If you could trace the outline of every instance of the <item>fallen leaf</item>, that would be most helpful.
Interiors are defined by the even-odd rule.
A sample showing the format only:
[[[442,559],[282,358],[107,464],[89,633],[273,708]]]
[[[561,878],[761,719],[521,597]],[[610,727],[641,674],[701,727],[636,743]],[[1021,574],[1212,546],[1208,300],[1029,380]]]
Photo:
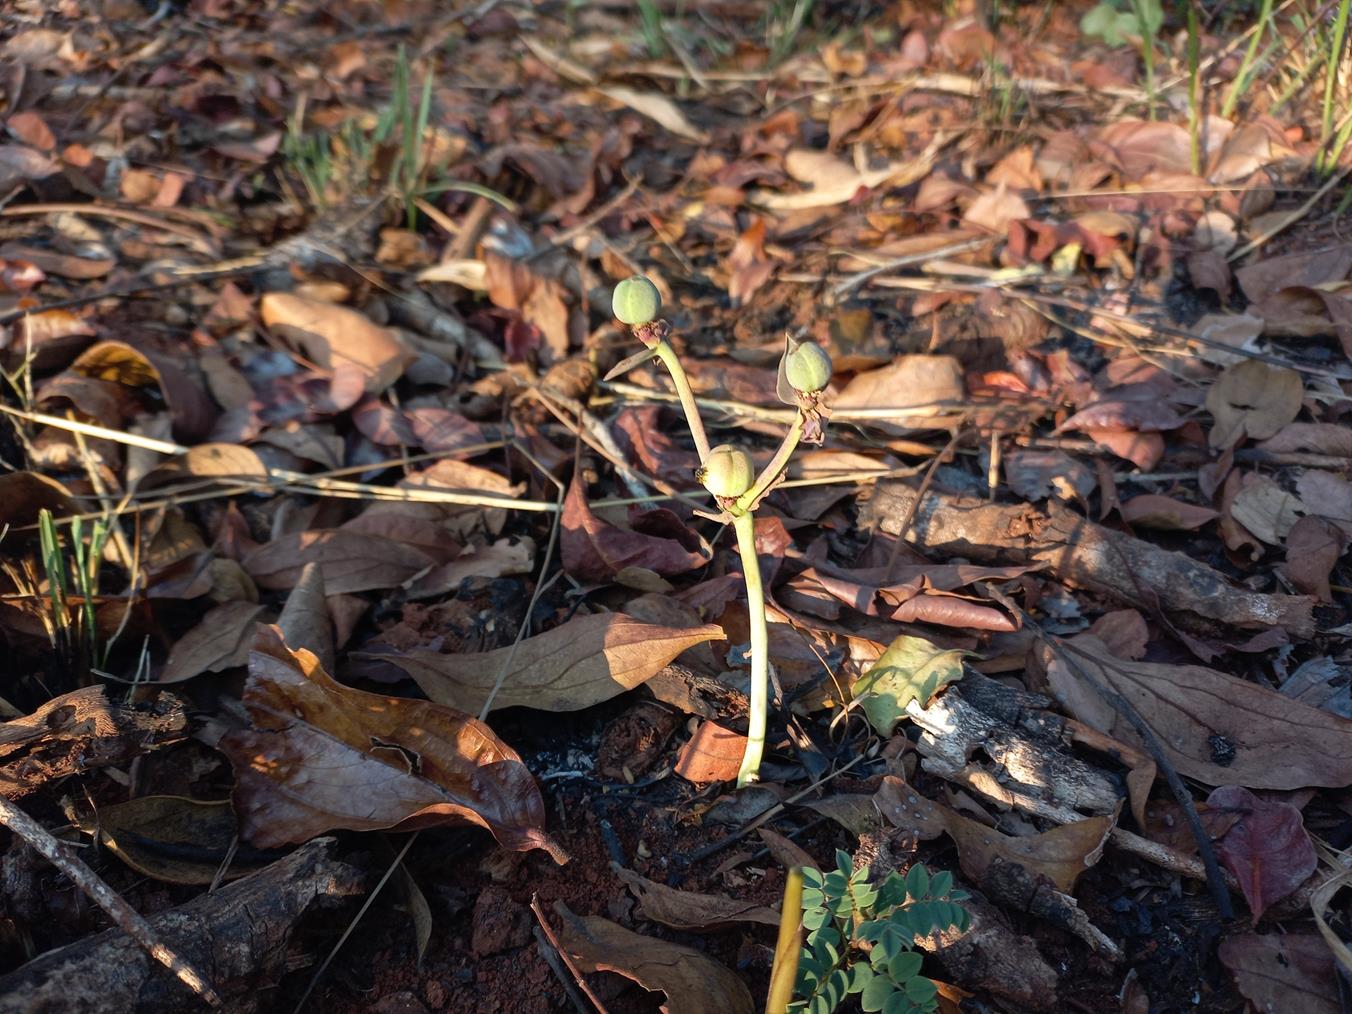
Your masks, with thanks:
[[[1071,894],[1079,877],[1099,861],[1114,821],[1111,817],[1095,817],[1060,826],[1039,834],[1016,837],[1008,835],[963,816],[945,805],[929,800],[900,778],[886,775],[873,798],[882,815],[895,826],[926,841],[947,833],[957,843],[962,870],[979,885],[997,862],[1012,863],[1022,867],[1035,877],[1044,877],[1063,893]]]
[[[402,589],[409,600],[423,599],[456,591],[467,578],[495,578],[529,573],[534,568],[536,543],[528,535],[513,539],[504,538],[484,546],[469,545],[455,558],[414,579]]]
[[[868,410],[870,424],[895,431],[926,427],[942,416],[960,411],[965,407],[966,395],[962,369],[957,360],[950,356],[913,354],[899,357],[890,365],[856,375],[830,404],[833,412],[847,414],[852,410]]]
[[[247,664],[254,639],[255,622],[264,609],[254,602],[238,601],[224,603],[208,611],[201,622],[175,643],[157,682],[164,683],[180,682],[205,672],[215,672]]]
[[[901,187],[922,179],[932,171],[932,160],[925,156],[860,172],[851,165],[832,154],[809,149],[793,149],[785,157],[785,170],[796,179],[813,184],[813,190],[791,194],[785,194],[760,191],[752,194],[750,200],[753,205],[776,211],[787,211],[830,206],[850,201],[863,189],[871,189],[885,184]]]
[[[1008,189],[1003,183],[994,190],[983,193],[974,200],[963,215],[963,221],[997,233],[1005,233],[1010,222],[1030,217],[1031,213],[1025,201],[1015,192]]]
[[[1149,632],[1144,617],[1136,609],[1124,609],[1106,613],[1091,624],[1087,633],[1101,641],[1115,657],[1131,661],[1145,656],[1149,641]]]
[[[541,848],[561,863],[567,856],[544,831],[544,803],[533,777],[519,758],[480,721],[435,703],[369,694],[343,686],[327,676],[309,651],[288,649],[276,627],[259,626],[243,700],[254,727],[226,733],[219,745],[235,769],[234,803],[244,839],[263,848],[302,842],[333,829],[406,831],[452,823],[474,823],[489,830],[501,846],[518,852]]]
[[[873,726],[881,736],[890,736],[897,723],[905,716],[907,706],[912,700],[925,707],[939,689],[963,676],[963,658],[970,654],[962,649],[941,649],[925,639],[908,635],[901,635],[894,639],[878,660],[851,685],[851,697],[859,703]]]
[[[1156,494],[1142,494],[1121,503],[1121,517],[1130,524],[1159,529],[1188,531],[1197,529],[1218,517],[1220,513],[1210,508],[1187,503],[1167,496]]]
[[[746,747],[748,737],[732,731],[715,722],[707,721],[701,723],[694,734],[681,749],[674,769],[677,774],[698,786],[737,778]]]
[[[1259,303],[1283,289],[1297,287],[1314,289],[1330,282],[1338,282],[1347,278],[1352,269],[1352,248],[1345,244],[1338,244],[1328,249],[1261,259],[1236,270],[1235,275],[1245,296],[1250,302]]]
[[[709,142],[708,134],[694,126],[676,104],[669,98],[659,93],[649,92],[639,92],[625,86],[611,85],[596,88],[601,94],[648,117],[670,132],[688,140],[701,144]]]
[[[362,314],[347,307],[285,292],[268,292],[261,298],[260,311],[263,322],[269,329],[297,347],[322,370],[336,370],[345,365],[360,372],[367,393],[378,393],[391,385],[415,357],[403,347],[391,331],[375,324]]]
[[[747,987],[739,976],[700,952],[688,947],[640,935],[597,916],[576,916],[561,902],[555,902],[555,909],[563,920],[559,935],[561,945],[584,972],[611,971],[633,980],[646,989],[665,993],[667,998],[660,1008],[663,1014],[752,1014],[756,1009]]]
[[[728,295],[734,308],[740,307],[769,279],[773,269],[773,263],[764,253],[765,219],[758,217],[737,239],[727,261],[728,277]]]
[[[1258,446],[1262,450],[1278,453],[1306,451],[1342,457],[1352,458],[1352,428],[1334,423],[1304,423],[1294,422],[1285,426],[1273,436],[1261,442]]]
[[[385,661],[405,671],[431,699],[475,714],[482,706],[505,664],[510,661],[492,707],[524,706],[546,711],[571,711],[589,707],[640,685],[689,647],[725,636],[722,627],[710,624],[688,630],[645,624],[620,614],[594,614],[575,618],[547,632],[523,640],[514,649],[509,647],[483,653],[443,654],[425,649],[362,656]]]
[[[613,872],[629,889],[640,905],[636,914],[642,918],[682,931],[697,931],[728,928],[739,923],[753,923],[778,927],[780,919],[777,910],[728,897],[677,890],[650,880],[628,869],[612,864]]]
[[[1319,786],[1341,786],[1352,782],[1352,721],[1296,702],[1260,685],[1201,666],[1119,660],[1092,636],[1082,635],[1073,642],[1078,652],[1068,656],[1094,679],[1123,695],[1152,729],[1167,757],[1180,773],[1208,785],[1237,784],[1250,788],[1280,790]],[[1041,654],[1053,693],[1076,719],[1141,750],[1145,748],[1131,724],[1106,705],[1095,691],[1045,647]]]
[[[99,843],[137,872],[163,882],[191,885],[209,885],[220,875],[226,880],[236,879],[267,865],[272,858],[241,854],[234,848],[239,831],[237,819],[229,800],[205,801],[179,796],[157,795],[138,797],[124,802],[100,807],[90,829],[96,831]]]
[[[1091,470],[1061,450],[1015,450],[1006,455],[1004,461],[1006,482],[1015,494],[1031,502],[1054,496],[1068,500],[1086,497],[1095,489],[1096,480]]]
[[[1347,546],[1348,538],[1341,528],[1321,517],[1307,516],[1298,519],[1289,530],[1285,541],[1286,559],[1282,571],[1297,589],[1326,603],[1333,602],[1330,580],[1331,573]]]
[[[671,518],[663,530],[678,537],[648,534],[607,524],[592,511],[587,501],[584,483],[575,474],[564,503],[561,522],[560,553],[564,569],[579,580],[598,583],[614,580],[617,573],[629,567],[643,567],[665,577],[679,575],[706,565],[710,555],[698,535],[687,528],[668,511],[662,512]]]
[[[245,555],[241,563],[254,581],[264,588],[290,589],[294,587],[306,564],[315,563],[321,567],[327,594],[336,594],[394,588],[440,562],[422,549],[398,540],[378,537],[358,527],[353,529],[307,530],[277,537]]]
[[[1221,941],[1217,953],[1222,963],[1229,969],[1240,994],[1252,1005],[1252,1009],[1270,1014],[1339,1014],[1343,1009],[1338,986],[1338,973],[1328,944],[1317,934],[1278,933],[1261,935],[1249,933],[1229,936]]]
[[[1270,905],[1290,895],[1314,873],[1318,866],[1318,855],[1304,827],[1300,810],[1288,803],[1262,799],[1241,786],[1225,785],[1212,790],[1206,801],[1210,807],[1240,814],[1239,819],[1216,844],[1217,855],[1238,881],[1250,908],[1255,927]]]
[[[1296,418],[1302,405],[1303,383],[1297,371],[1282,367],[1273,367],[1256,360],[1247,359],[1226,369],[1207,394],[1206,406],[1215,419],[1210,435],[1210,445],[1214,448],[1229,447],[1246,437],[1261,440],[1271,437]]]
[[[1285,490],[1273,480],[1263,475],[1249,474],[1244,477],[1243,483],[1230,502],[1228,512],[1233,519],[1268,545],[1280,545],[1301,517],[1311,512],[1299,497]]]

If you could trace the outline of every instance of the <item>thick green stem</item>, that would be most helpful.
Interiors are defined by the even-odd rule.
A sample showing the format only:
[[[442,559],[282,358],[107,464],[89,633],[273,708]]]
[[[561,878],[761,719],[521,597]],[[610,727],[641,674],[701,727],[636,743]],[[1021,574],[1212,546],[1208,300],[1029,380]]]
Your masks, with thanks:
[[[755,547],[754,514],[748,512],[736,514],[733,522],[742,564],[748,597],[751,673],[747,743],[738,776],[737,787],[742,787],[756,780],[764,750],[767,723],[769,671],[768,636],[762,579]]]
[[[669,342],[664,339],[657,342],[652,351],[668,369],[687,420],[688,425],[695,443],[698,456],[701,464],[707,459],[710,451],[710,446],[695,400],[694,395],[681,362]]]
[[[800,411],[774,456],[749,490],[738,498],[733,513],[746,512],[752,510],[757,501],[785,468],[800,440],[804,425],[803,413]]]

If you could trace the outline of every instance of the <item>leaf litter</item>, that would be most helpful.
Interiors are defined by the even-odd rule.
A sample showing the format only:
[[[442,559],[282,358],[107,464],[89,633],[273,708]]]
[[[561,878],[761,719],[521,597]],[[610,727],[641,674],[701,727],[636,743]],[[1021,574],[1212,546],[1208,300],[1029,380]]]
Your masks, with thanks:
[[[68,801],[71,834],[103,841],[100,872],[140,907],[172,905],[155,885],[237,881],[262,898],[285,863],[270,851],[360,830],[340,860],[372,881],[398,851],[406,916],[380,895],[367,933],[343,945],[352,978],[318,977],[323,1009],[564,1010],[574,961],[614,1008],[749,1009],[763,997],[786,866],[849,852],[878,875],[924,860],[985,894],[968,938],[927,947],[926,974],[1032,1010],[1105,1005],[1130,992],[1157,1006],[1332,1008],[1348,930],[1336,914],[1347,835],[1349,653],[1352,255],[1335,227],[1341,199],[1314,29],[1201,5],[1203,110],[1189,119],[1184,14],[1171,11],[1151,40],[1119,5],[906,5],[846,37],[839,4],[809,4],[795,28],[749,4],[702,9],[488,3],[452,12],[419,2],[264,9],[230,0],[142,6],[107,0],[96,19],[72,2],[4,13],[0,351],[10,382],[0,429],[3,623],[13,674],[0,694],[0,790],[55,828]],[[707,518],[667,374],[638,358],[629,374],[597,380],[634,352],[608,314],[610,285],[637,272],[656,280],[696,395],[721,433],[768,461],[783,333],[816,338],[834,359],[826,445],[794,458],[756,525],[777,684],[765,781],[739,795],[729,788],[745,741],[749,635],[732,537]],[[68,944],[95,958],[91,923],[68,905],[33,920],[49,880],[15,872],[7,969]],[[528,946],[533,895],[555,906],[562,955]],[[293,1009],[310,983],[265,964],[276,989],[259,1009]],[[1216,888],[1249,909],[1225,923]],[[1253,37],[1284,58],[1244,60]]]

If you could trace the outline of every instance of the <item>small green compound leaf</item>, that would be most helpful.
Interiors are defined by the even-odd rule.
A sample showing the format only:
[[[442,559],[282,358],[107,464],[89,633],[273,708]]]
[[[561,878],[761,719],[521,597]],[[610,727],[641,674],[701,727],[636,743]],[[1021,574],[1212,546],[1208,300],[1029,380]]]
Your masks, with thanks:
[[[953,877],[951,871],[942,871],[933,876],[930,886],[930,890],[931,896],[938,898],[948,897],[952,889]]]
[[[804,912],[803,919],[803,924],[806,929],[810,931],[815,931],[826,925],[829,919],[829,913],[823,908],[813,908]]]
[[[937,986],[930,980],[923,977],[915,977],[906,982],[905,991],[908,999],[918,1006],[932,1003],[937,995]]]
[[[930,886],[930,878],[925,865],[917,863],[909,871],[906,878],[906,887],[907,893],[911,898],[918,899],[924,898],[928,894]]]
[[[875,973],[870,966],[859,961],[850,970],[848,992],[852,994],[862,992],[875,978]]]
[[[805,898],[807,889],[821,889],[823,880],[822,873],[814,868],[804,867],[802,871],[805,890]]]
[[[904,992],[897,991],[891,994],[886,1000],[882,1008],[883,1014],[911,1014],[915,1007],[907,998]]]
[[[899,982],[906,982],[918,974],[922,966],[923,958],[919,953],[912,951],[904,951],[894,956],[888,964],[888,974],[895,980]]]
[[[905,715],[907,706],[913,699],[925,706],[939,689],[963,676],[962,659],[972,653],[959,649],[942,649],[925,639],[903,634],[895,639],[879,659],[851,687],[852,696],[860,703],[870,723],[881,736],[890,736],[896,725]]]
[[[1084,14],[1080,22],[1081,33],[1088,37],[1097,37],[1110,47],[1117,47],[1126,44],[1137,29],[1137,20],[1131,12],[1119,10],[1110,0],[1105,0]]]
[[[862,1010],[866,1012],[875,1012],[882,1011],[889,998],[895,994],[895,988],[892,982],[882,976],[876,976],[869,982],[860,995],[860,1002]]]

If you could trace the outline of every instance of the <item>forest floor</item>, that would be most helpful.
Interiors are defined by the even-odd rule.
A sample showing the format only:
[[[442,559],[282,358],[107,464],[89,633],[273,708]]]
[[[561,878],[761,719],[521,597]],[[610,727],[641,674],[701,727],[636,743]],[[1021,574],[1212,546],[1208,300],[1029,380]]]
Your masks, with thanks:
[[[1192,5],[804,0],[178,2],[11,0],[0,12],[0,628],[9,657],[0,702],[0,1011],[190,1010],[367,1012],[748,1011],[764,1009],[788,870],[837,866],[965,891],[966,928],[904,937],[924,957],[911,999],[945,1011],[1337,1012],[1348,1008],[1352,747],[1352,238],[1347,237],[1352,120],[1346,1]],[[820,444],[801,446],[754,516],[775,681],[761,780],[734,787],[747,733],[751,626],[738,540],[694,477],[699,458],[669,374],[611,314],[612,286],[637,273],[651,278],[712,443],[740,442],[763,467],[798,410],[776,396],[785,339],[817,341],[833,360]],[[823,986],[809,1010],[860,1009]],[[177,977],[145,948],[156,941],[186,964]],[[845,945],[842,962],[868,967],[869,948]]]

